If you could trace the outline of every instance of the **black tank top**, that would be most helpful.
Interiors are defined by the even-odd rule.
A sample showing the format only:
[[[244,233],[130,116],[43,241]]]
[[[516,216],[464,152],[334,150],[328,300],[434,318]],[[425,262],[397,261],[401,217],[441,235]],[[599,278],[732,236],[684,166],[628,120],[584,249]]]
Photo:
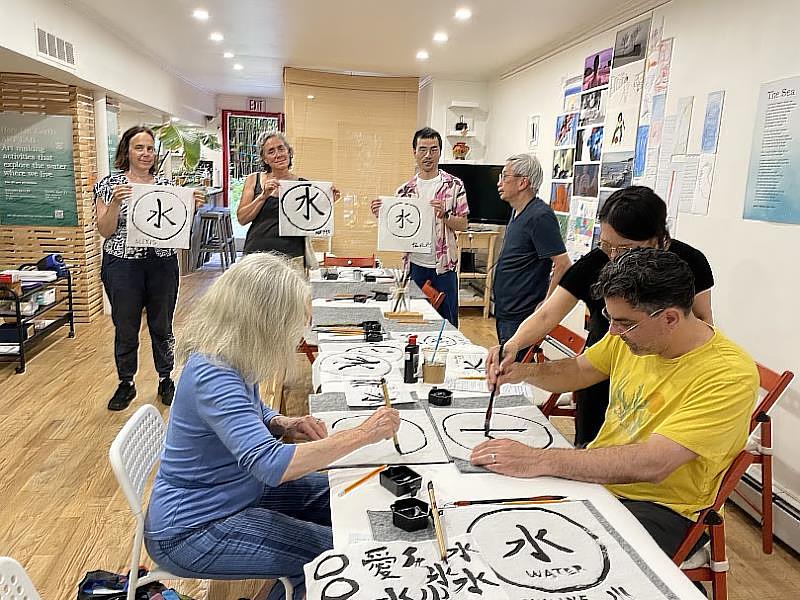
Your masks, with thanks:
[[[277,196],[271,196],[266,199],[259,212],[251,223],[246,236],[243,250],[244,254],[262,251],[275,251],[280,252],[292,258],[305,256],[305,237],[280,237],[279,232],[279,204]],[[262,190],[260,173],[257,172],[254,193],[254,198],[261,194]],[[297,179],[301,181],[306,181],[302,178]]]

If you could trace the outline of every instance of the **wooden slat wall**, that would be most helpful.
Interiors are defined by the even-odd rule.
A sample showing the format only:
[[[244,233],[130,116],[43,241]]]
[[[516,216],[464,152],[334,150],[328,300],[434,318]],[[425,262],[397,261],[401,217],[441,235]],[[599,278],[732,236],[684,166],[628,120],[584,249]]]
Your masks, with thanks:
[[[95,143],[94,106],[91,92],[43,78],[37,75],[6,73],[0,72],[0,110],[5,111],[73,116],[73,149],[78,221],[78,227],[0,226],[0,268],[12,268],[24,262],[37,262],[45,253],[61,253],[73,273],[74,305],[77,321],[86,323],[102,312],[102,290],[100,277],[101,250],[99,237],[95,224],[92,189],[97,170]]]
[[[344,195],[355,194],[356,205],[351,218],[346,220],[344,214],[348,207],[341,201],[336,205],[332,251],[338,255],[361,256],[376,253],[377,224],[369,209],[370,200],[379,195],[393,195],[396,188],[415,172],[411,142],[416,126],[418,79],[413,77],[398,78],[354,76],[287,68],[284,72],[286,129],[287,135],[295,150],[294,172],[309,179],[334,181]],[[399,265],[399,252],[379,253],[385,265]]]

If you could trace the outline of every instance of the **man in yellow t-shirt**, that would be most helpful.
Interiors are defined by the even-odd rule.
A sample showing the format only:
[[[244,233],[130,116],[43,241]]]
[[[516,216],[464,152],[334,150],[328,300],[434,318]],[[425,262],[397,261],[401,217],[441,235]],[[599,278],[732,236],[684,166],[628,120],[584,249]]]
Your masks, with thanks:
[[[628,507],[668,555],[673,555],[698,512],[713,503],[724,473],[745,444],[759,384],[755,362],[723,334],[691,314],[694,291],[693,275],[687,264],[673,253],[655,249],[632,250],[604,267],[593,293],[604,299],[611,331],[579,357],[540,364],[514,364],[499,374],[497,384],[525,381],[552,392],[570,392],[610,378],[610,400],[604,423],[596,439],[585,449],[535,449],[510,440],[489,440],[474,448],[470,461],[495,472],[520,477],[551,476],[605,484]]]

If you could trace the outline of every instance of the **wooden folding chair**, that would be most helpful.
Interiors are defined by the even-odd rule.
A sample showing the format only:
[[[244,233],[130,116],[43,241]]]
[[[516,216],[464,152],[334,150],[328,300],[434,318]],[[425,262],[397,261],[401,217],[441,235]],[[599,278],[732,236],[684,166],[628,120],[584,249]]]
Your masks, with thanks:
[[[307,343],[304,338],[300,343],[296,352],[304,354],[312,365],[316,357],[316,353],[318,352],[318,346]]]
[[[785,371],[781,375],[759,363],[756,363],[758,370],[760,382],[760,389],[764,391],[763,397],[758,401],[752,416],[749,430],[752,435],[758,428],[758,433],[754,436],[758,443],[748,445],[748,450],[753,456],[753,464],[761,464],[761,506],[759,507],[747,500],[738,490],[734,492],[761,517],[762,543],[762,549],[764,553],[771,554],[773,550],[773,496],[772,473],[772,435],[771,418],[768,412],[780,397],[794,377],[793,372]]]
[[[697,520],[690,528],[672,559],[675,564],[679,566],[687,577],[693,581],[710,581],[712,585],[713,600],[727,600],[727,575],[729,564],[726,554],[724,519],[721,510],[726,500],[739,482],[742,476],[754,460],[754,454],[744,450],[738,454],[725,474],[714,502],[711,506],[700,512]],[[698,550],[690,558],[689,553],[706,530],[710,539],[709,545]]]
[[[445,298],[445,293],[440,291],[433,287],[430,280],[427,280],[423,285],[421,289],[434,309],[438,310]]]
[[[375,267],[375,256],[373,255],[366,257],[356,257],[336,256],[328,255],[326,252],[323,256],[322,267],[350,267],[371,268]]]

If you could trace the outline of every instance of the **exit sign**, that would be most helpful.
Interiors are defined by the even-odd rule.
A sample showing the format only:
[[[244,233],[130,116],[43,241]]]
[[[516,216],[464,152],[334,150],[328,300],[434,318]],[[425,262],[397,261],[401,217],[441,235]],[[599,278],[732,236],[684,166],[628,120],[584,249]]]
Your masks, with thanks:
[[[266,112],[266,100],[263,98],[248,98],[248,110],[255,112]]]

